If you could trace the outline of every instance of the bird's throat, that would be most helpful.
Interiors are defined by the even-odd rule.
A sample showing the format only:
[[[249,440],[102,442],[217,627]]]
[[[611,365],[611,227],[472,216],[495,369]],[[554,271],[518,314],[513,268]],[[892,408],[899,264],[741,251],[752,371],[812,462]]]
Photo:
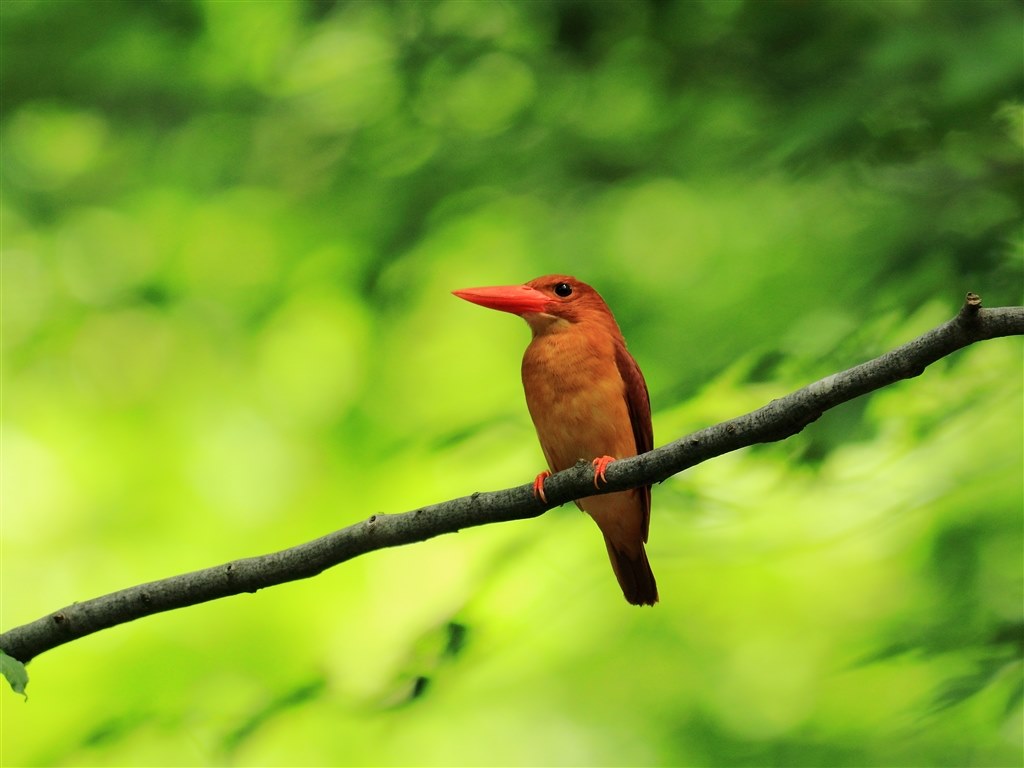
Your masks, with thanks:
[[[521,316],[527,322],[530,327],[534,337],[546,334],[555,333],[568,330],[572,324],[565,319],[548,313],[526,313]]]

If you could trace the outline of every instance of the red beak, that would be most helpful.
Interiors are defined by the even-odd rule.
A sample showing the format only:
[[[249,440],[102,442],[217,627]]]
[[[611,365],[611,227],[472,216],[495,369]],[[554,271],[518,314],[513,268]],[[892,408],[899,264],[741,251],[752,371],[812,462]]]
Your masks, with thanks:
[[[552,300],[539,290],[527,285],[504,286],[472,288],[453,291],[453,294],[472,303],[485,307],[520,315],[528,313],[542,313]]]

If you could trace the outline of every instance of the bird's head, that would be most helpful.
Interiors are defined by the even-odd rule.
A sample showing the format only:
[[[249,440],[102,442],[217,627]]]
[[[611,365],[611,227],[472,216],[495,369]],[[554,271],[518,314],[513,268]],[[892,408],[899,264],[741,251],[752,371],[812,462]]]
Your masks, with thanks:
[[[609,323],[618,331],[611,313],[601,296],[589,285],[573,277],[565,275],[549,275],[534,279],[522,285],[485,287],[456,290],[453,294],[467,301],[486,307],[515,314],[524,318],[536,334],[559,329],[585,322]]]

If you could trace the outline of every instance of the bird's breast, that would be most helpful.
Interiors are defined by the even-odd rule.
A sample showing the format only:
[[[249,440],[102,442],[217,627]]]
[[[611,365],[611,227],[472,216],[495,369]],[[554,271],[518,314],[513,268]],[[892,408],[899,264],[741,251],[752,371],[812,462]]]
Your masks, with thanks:
[[[625,396],[625,385],[616,365],[614,338],[568,330],[561,332],[535,336],[524,355],[522,372],[527,404],[551,471],[558,471],[572,465],[579,459],[591,459],[605,454],[620,458],[637,454]]]

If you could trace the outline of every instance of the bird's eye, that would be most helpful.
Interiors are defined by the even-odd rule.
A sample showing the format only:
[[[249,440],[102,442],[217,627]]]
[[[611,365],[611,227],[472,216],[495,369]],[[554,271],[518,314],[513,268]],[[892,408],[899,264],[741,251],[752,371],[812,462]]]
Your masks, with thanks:
[[[571,295],[573,291],[572,287],[568,283],[562,282],[554,285],[554,291],[557,296],[565,298]]]

